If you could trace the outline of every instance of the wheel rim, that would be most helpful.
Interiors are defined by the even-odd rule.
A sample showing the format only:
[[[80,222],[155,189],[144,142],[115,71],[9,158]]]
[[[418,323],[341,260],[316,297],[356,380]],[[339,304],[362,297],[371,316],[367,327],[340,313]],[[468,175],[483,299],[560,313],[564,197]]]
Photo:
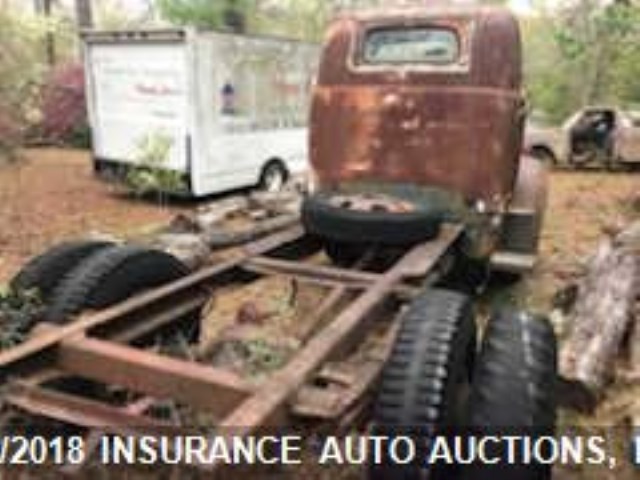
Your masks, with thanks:
[[[264,179],[264,189],[269,192],[277,192],[281,190],[284,184],[284,177],[282,172],[277,168],[272,168],[267,170]]]

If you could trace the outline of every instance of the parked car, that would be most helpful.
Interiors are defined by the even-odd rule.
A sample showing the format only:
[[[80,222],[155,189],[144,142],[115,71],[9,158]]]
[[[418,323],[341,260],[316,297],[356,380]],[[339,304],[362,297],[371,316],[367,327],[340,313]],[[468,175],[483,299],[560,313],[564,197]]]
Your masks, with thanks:
[[[121,179],[130,173],[151,168],[164,172],[173,172],[179,181],[180,193],[190,196],[202,196],[238,188],[259,185],[269,190],[278,190],[290,176],[304,173],[307,169],[307,120],[312,82],[315,75],[319,50],[317,45],[288,39],[191,30],[170,29],[154,31],[92,31],[84,34],[88,106],[92,137],[95,172],[101,177]]]
[[[525,149],[534,156],[550,161],[554,164],[578,168],[593,165],[610,168],[640,165],[640,112],[605,106],[606,107],[587,107],[576,112],[558,129],[541,127],[534,124],[528,125],[525,140]]]

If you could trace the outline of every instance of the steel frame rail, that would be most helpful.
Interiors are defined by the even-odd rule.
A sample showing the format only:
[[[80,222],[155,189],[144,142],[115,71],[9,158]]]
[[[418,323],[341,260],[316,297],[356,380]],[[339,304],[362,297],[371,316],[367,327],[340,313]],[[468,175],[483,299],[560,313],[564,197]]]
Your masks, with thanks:
[[[447,224],[436,239],[413,247],[389,269],[380,274],[307,264],[268,257],[268,253],[291,243],[304,240],[303,230],[297,226],[246,245],[238,256],[199,271],[168,285],[147,292],[104,310],[84,315],[64,326],[45,325],[23,344],[0,354],[0,379],[8,383],[4,401],[20,410],[66,423],[113,433],[129,433],[177,427],[144,415],[146,408],[121,408],[75,394],[63,393],[45,385],[49,380],[63,376],[79,377],[126,388],[147,398],[170,399],[214,414],[219,420],[215,427],[226,433],[249,435],[261,427],[283,425],[290,420],[292,399],[302,392],[308,394],[313,389],[304,389],[306,382],[326,364],[342,353],[349,351],[365,337],[371,320],[371,313],[391,296],[408,297],[416,289],[405,282],[412,279],[425,280],[461,235],[462,227]],[[334,285],[334,293],[327,296],[328,303],[344,299],[345,290],[356,295],[332,320],[323,325],[285,365],[261,383],[251,383],[228,371],[186,360],[177,359],[128,345],[151,331],[168,325],[187,314],[199,311],[208,299],[210,286],[237,268],[250,272],[285,274],[304,281]],[[373,383],[377,376],[375,368],[367,372],[367,383]],[[364,392],[367,385],[358,385],[358,392]],[[377,360],[379,368],[385,362],[382,358]],[[328,304],[321,307],[328,312]]]

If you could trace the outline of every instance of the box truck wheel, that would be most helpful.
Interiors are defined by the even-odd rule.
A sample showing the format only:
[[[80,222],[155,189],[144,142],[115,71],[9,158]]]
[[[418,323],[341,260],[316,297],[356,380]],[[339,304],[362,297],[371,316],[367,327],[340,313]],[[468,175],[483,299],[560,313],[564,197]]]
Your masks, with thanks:
[[[553,436],[556,418],[557,360],[556,338],[548,319],[517,311],[502,311],[490,319],[476,364],[469,404],[470,410],[469,416],[472,433],[479,435],[527,435],[534,439],[538,436]],[[467,480],[494,480],[498,478],[506,480],[546,480],[551,478],[551,467],[534,463],[521,464],[515,463],[510,465],[499,465],[475,464],[464,468],[462,479]],[[507,458],[507,444],[502,447],[498,444],[490,454],[502,458]]]
[[[427,289],[413,301],[401,321],[401,327],[391,354],[384,368],[374,408],[372,431],[374,435],[411,436],[421,445],[425,445],[433,436],[465,423],[466,401],[468,394],[470,373],[476,349],[476,326],[470,297],[456,292],[434,289]],[[429,478],[448,478],[449,472],[432,470],[427,473],[428,466],[420,457],[415,464],[400,465],[383,462],[377,465],[370,465],[369,480],[389,480],[401,478],[423,478],[424,474],[430,473]]]
[[[66,242],[56,245],[28,261],[10,282],[12,290],[21,291],[36,289],[41,301],[47,301],[51,293],[68,271],[72,269],[89,256],[108,247],[113,246],[113,242],[97,240],[79,240]]]
[[[87,258],[67,274],[53,292],[45,316],[46,320],[61,324],[84,309],[100,309],[119,302],[140,291],[173,281],[187,274],[189,270],[177,259],[168,253],[139,246],[112,246]]]
[[[261,173],[259,184],[259,188],[267,192],[278,192],[282,190],[288,179],[289,174],[284,164],[279,160],[272,160],[266,164]]]

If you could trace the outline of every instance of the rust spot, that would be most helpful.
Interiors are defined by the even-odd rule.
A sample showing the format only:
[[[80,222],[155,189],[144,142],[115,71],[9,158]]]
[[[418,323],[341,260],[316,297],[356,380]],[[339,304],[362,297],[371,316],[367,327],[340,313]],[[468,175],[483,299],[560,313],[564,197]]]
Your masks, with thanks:
[[[513,188],[521,149],[522,130],[521,59],[519,31],[514,17],[504,9],[484,8],[435,8],[431,7],[378,13],[351,14],[341,18],[329,29],[312,102],[310,129],[311,162],[321,188],[356,181],[406,183],[443,188],[461,193],[469,200],[481,199],[493,206],[496,198],[508,198]],[[460,52],[458,63],[449,68],[433,69],[404,65],[376,65],[374,69],[362,64],[359,51],[369,28],[433,25],[454,30],[459,38]]]

